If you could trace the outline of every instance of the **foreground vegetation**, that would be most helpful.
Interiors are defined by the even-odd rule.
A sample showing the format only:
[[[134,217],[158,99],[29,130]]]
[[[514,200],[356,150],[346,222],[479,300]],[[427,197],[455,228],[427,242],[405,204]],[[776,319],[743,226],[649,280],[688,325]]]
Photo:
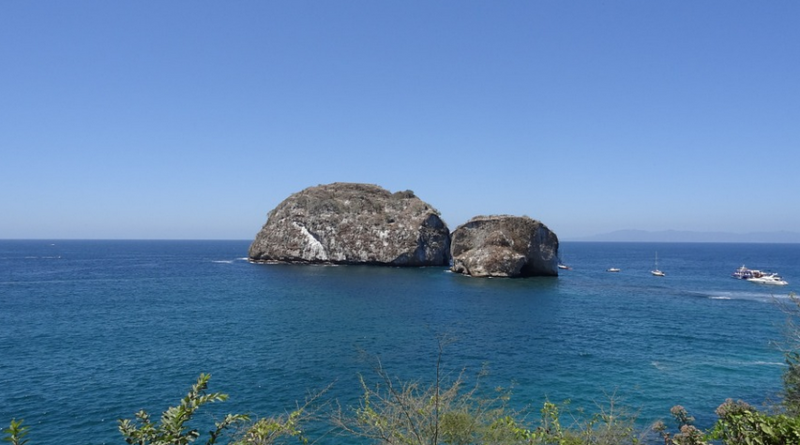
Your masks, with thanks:
[[[197,411],[206,404],[224,401],[228,395],[207,392],[210,375],[202,374],[180,403],[167,409],[156,422],[146,411],[137,412],[133,419],[121,419],[117,426],[126,443],[140,445],[185,445],[198,441],[208,444],[225,443],[234,445],[307,444],[314,442],[303,430],[309,423],[324,420],[329,429],[323,434],[339,434],[344,442],[392,445],[467,445],[472,444],[589,445],[611,445],[657,443],[684,445],[700,445],[714,443],[745,445],[767,444],[771,445],[800,444],[800,406],[788,403],[781,413],[762,412],[741,401],[725,401],[716,411],[718,419],[713,428],[703,432],[692,425],[694,419],[680,406],[673,407],[671,414],[675,421],[672,429],[661,421],[647,429],[636,429],[636,417],[616,406],[614,399],[587,417],[575,417],[565,410],[566,406],[545,401],[535,420],[529,422],[530,413],[509,408],[510,392],[496,388],[490,396],[484,396],[479,383],[467,389],[461,376],[446,385],[440,380],[425,388],[414,382],[395,382],[379,367],[377,383],[370,384],[361,378],[363,392],[358,406],[344,408],[332,403],[315,403],[316,397],[286,414],[254,420],[244,414],[229,414],[205,429],[205,436],[193,424]],[[26,445],[29,429],[22,421],[12,420],[3,439],[13,445]]]
[[[636,428],[636,417],[618,406],[613,397],[594,414],[574,416],[567,410],[568,406],[545,402],[538,412],[510,408],[510,391],[500,388],[490,389],[482,388],[480,375],[468,388],[462,374],[451,380],[443,377],[441,367],[443,342],[440,341],[434,382],[426,387],[417,382],[401,382],[391,378],[377,360],[375,367],[376,381],[370,382],[361,376],[361,395],[357,406],[342,407],[336,402],[322,400],[323,391],[313,396],[302,405],[283,415],[254,419],[244,414],[229,414],[205,429],[205,436],[194,425],[197,411],[206,404],[225,401],[227,394],[208,392],[209,375],[203,373],[179,404],[168,408],[156,422],[146,411],[137,412],[132,419],[119,419],[118,428],[126,443],[140,445],[186,445],[200,440],[207,444],[260,445],[297,443],[306,445],[329,435],[341,435],[341,442],[390,445],[467,445],[474,444],[523,445],[616,445],[660,443],[679,445],[777,445],[800,444],[800,327],[793,322],[800,319],[800,301],[792,297],[788,335],[789,342],[785,356],[787,367],[783,375],[783,396],[781,404],[766,410],[759,410],[743,401],[726,400],[715,411],[717,419],[713,427],[703,431],[693,425],[694,419],[680,404],[670,409],[671,423],[658,422],[649,428]],[[2,438],[13,445],[26,445],[29,429],[22,420],[12,419]],[[313,425],[325,425],[318,437],[309,437],[304,428]]]

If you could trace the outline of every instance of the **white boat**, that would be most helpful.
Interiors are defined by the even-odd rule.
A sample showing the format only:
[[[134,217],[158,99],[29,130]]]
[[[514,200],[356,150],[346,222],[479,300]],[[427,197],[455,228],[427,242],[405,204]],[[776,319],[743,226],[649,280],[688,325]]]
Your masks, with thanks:
[[[774,273],[769,274],[762,274],[758,277],[753,277],[745,279],[750,282],[761,284],[778,285],[785,285],[789,284],[778,275]]]
[[[655,258],[655,266],[654,270],[651,271],[651,274],[655,276],[664,277],[666,276],[666,274],[658,269],[658,260],[657,253],[656,251]]]
[[[622,270],[618,268],[612,268],[614,267],[607,269],[607,272],[615,272],[613,273],[619,272]]]
[[[767,272],[747,268],[743,265],[735,271],[732,275],[733,278],[740,279],[755,283],[762,284],[782,285],[786,285],[789,283],[782,279],[777,273]]]
[[[572,268],[563,262],[560,256],[561,255],[557,256],[558,260],[558,266],[556,266],[560,269],[567,270],[571,270]]]

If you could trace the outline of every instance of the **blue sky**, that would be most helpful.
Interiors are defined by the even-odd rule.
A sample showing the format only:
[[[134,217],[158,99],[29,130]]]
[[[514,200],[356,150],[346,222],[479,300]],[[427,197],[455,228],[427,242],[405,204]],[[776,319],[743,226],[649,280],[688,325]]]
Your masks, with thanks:
[[[750,232],[800,229],[800,2],[673,1],[340,1],[173,1],[163,2],[53,1],[0,1],[0,238],[252,239],[266,220],[266,213],[289,195],[310,186],[340,181],[374,183],[393,191],[410,189],[438,209],[451,229],[478,214],[522,214],[541,220],[564,240],[622,229]]]

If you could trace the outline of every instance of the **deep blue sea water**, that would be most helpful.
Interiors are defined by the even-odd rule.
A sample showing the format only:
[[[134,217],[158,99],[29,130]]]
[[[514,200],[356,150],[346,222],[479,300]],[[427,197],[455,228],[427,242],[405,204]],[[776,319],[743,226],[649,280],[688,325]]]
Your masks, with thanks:
[[[155,416],[182,397],[201,372],[212,373],[211,390],[229,393],[230,400],[217,406],[222,411],[267,415],[285,412],[312,392],[334,383],[325,397],[350,405],[361,394],[357,374],[372,378],[370,357],[379,356],[385,369],[399,379],[429,382],[434,378],[438,336],[455,339],[444,348],[443,366],[455,374],[464,367],[469,377],[486,365],[488,386],[513,386],[512,404],[538,406],[546,399],[557,402],[569,399],[573,408],[592,407],[614,394],[638,413],[643,424],[669,417],[669,407],[682,403],[706,426],[714,421],[713,410],[727,398],[740,398],[757,405],[774,398],[779,389],[784,358],[776,344],[783,339],[785,316],[776,302],[786,302],[788,293],[800,289],[800,244],[561,243],[562,258],[574,268],[557,278],[507,279],[475,279],[452,274],[441,268],[405,269],[396,268],[259,265],[246,262],[247,241],[0,241],[0,425],[5,427],[12,418],[24,418],[32,428],[30,445],[48,445],[66,442],[123,443],[115,422],[144,408]],[[780,272],[789,286],[768,287],[729,278],[740,265]],[[665,279],[650,276],[656,250]],[[623,269],[620,273],[604,272],[609,266]],[[321,442],[342,442],[331,436]]]

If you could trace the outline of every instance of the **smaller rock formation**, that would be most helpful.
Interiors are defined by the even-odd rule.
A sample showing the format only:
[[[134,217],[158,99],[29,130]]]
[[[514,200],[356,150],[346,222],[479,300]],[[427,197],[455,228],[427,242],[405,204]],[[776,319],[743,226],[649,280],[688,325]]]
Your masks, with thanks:
[[[477,216],[459,227],[452,233],[451,240],[452,271],[478,277],[511,277],[558,276],[558,237],[542,223],[527,217],[500,215],[498,216]]]
[[[352,183],[335,183],[308,188],[290,196],[269,213],[267,221],[251,245],[248,254],[251,261],[262,262],[353,264],[364,264],[398,266],[449,266],[450,232],[436,210],[409,191],[392,193],[376,185]]]

